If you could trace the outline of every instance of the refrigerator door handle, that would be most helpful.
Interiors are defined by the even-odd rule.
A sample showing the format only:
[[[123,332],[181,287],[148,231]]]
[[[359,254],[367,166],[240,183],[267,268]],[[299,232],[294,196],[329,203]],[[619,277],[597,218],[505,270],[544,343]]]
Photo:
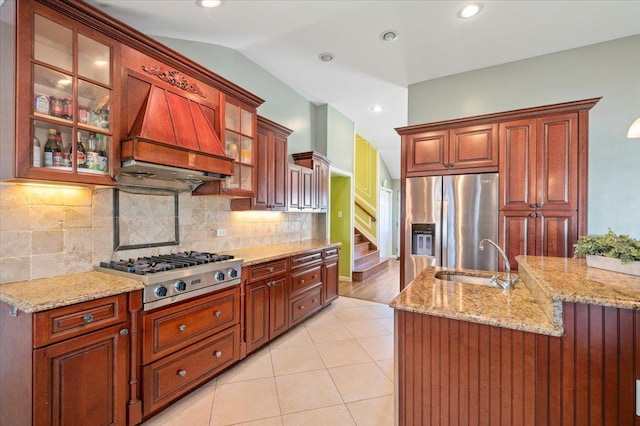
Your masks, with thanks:
[[[441,219],[439,225],[441,230],[440,235],[440,241],[436,248],[437,255],[439,256],[441,261],[437,263],[444,267],[448,267],[448,258],[447,254],[449,249],[448,240],[448,231],[447,227],[448,221],[448,206],[449,202],[444,196],[443,199],[440,203],[441,203]]]

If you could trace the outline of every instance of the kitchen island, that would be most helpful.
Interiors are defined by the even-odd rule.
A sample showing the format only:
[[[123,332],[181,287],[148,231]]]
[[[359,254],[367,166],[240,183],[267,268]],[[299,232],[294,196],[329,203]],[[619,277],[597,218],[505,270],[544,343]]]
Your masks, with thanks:
[[[547,257],[518,256],[519,275],[522,280],[511,290],[441,280],[433,277],[439,268],[426,268],[390,305],[395,308],[398,424],[617,424],[640,425],[640,417],[635,414],[636,380],[640,378],[640,278],[587,267],[584,260]]]

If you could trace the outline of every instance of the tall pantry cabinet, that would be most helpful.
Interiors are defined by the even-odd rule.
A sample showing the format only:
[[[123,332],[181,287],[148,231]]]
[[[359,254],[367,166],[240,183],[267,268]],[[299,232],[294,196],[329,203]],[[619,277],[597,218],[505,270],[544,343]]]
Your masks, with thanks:
[[[395,129],[402,137],[402,178],[435,175],[491,172],[497,169],[499,174],[499,208],[497,214],[499,222],[499,245],[504,248],[513,269],[517,269],[516,255],[571,257],[579,235],[585,235],[587,231],[588,135],[588,112],[601,98],[589,99],[418,125]],[[505,267],[500,259],[500,269]]]

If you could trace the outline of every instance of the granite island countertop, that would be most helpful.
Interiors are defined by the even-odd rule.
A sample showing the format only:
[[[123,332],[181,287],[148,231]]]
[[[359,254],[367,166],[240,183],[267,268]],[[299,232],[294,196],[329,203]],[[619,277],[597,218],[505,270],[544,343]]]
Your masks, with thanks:
[[[266,262],[300,254],[311,250],[340,247],[342,243],[332,243],[324,239],[313,239],[297,242],[292,242],[288,243],[238,249],[230,250],[220,254],[229,254],[233,255],[237,258],[242,258],[244,261],[243,266],[249,266],[260,263]]]
[[[0,300],[26,313],[33,313],[101,298],[142,289],[145,285],[140,281],[94,271],[89,272],[77,273],[39,279],[9,283],[0,285]]]
[[[435,272],[448,268],[427,268],[392,301],[390,306],[396,309],[469,321],[556,336],[563,335],[562,308],[563,302],[592,304],[627,309],[640,309],[640,277],[587,267],[584,259],[534,256],[518,256],[520,282],[512,289],[506,292],[499,288],[439,280],[434,277]],[[480,271],[468,271],[472,274]]]

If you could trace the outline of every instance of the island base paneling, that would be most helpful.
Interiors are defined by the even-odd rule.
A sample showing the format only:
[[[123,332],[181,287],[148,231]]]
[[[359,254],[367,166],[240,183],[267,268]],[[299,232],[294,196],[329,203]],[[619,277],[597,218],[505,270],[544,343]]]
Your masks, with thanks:
[[[635,381],[640,378],[640,311],[581,304],[563,303],[565,336],[556,337],[458,320],[397,310],[395,314],[398,399],[398,420],[400,425],[445,424],[481,424],[546,425],[611,424],[640,425],[640,417],[635,415]]]

